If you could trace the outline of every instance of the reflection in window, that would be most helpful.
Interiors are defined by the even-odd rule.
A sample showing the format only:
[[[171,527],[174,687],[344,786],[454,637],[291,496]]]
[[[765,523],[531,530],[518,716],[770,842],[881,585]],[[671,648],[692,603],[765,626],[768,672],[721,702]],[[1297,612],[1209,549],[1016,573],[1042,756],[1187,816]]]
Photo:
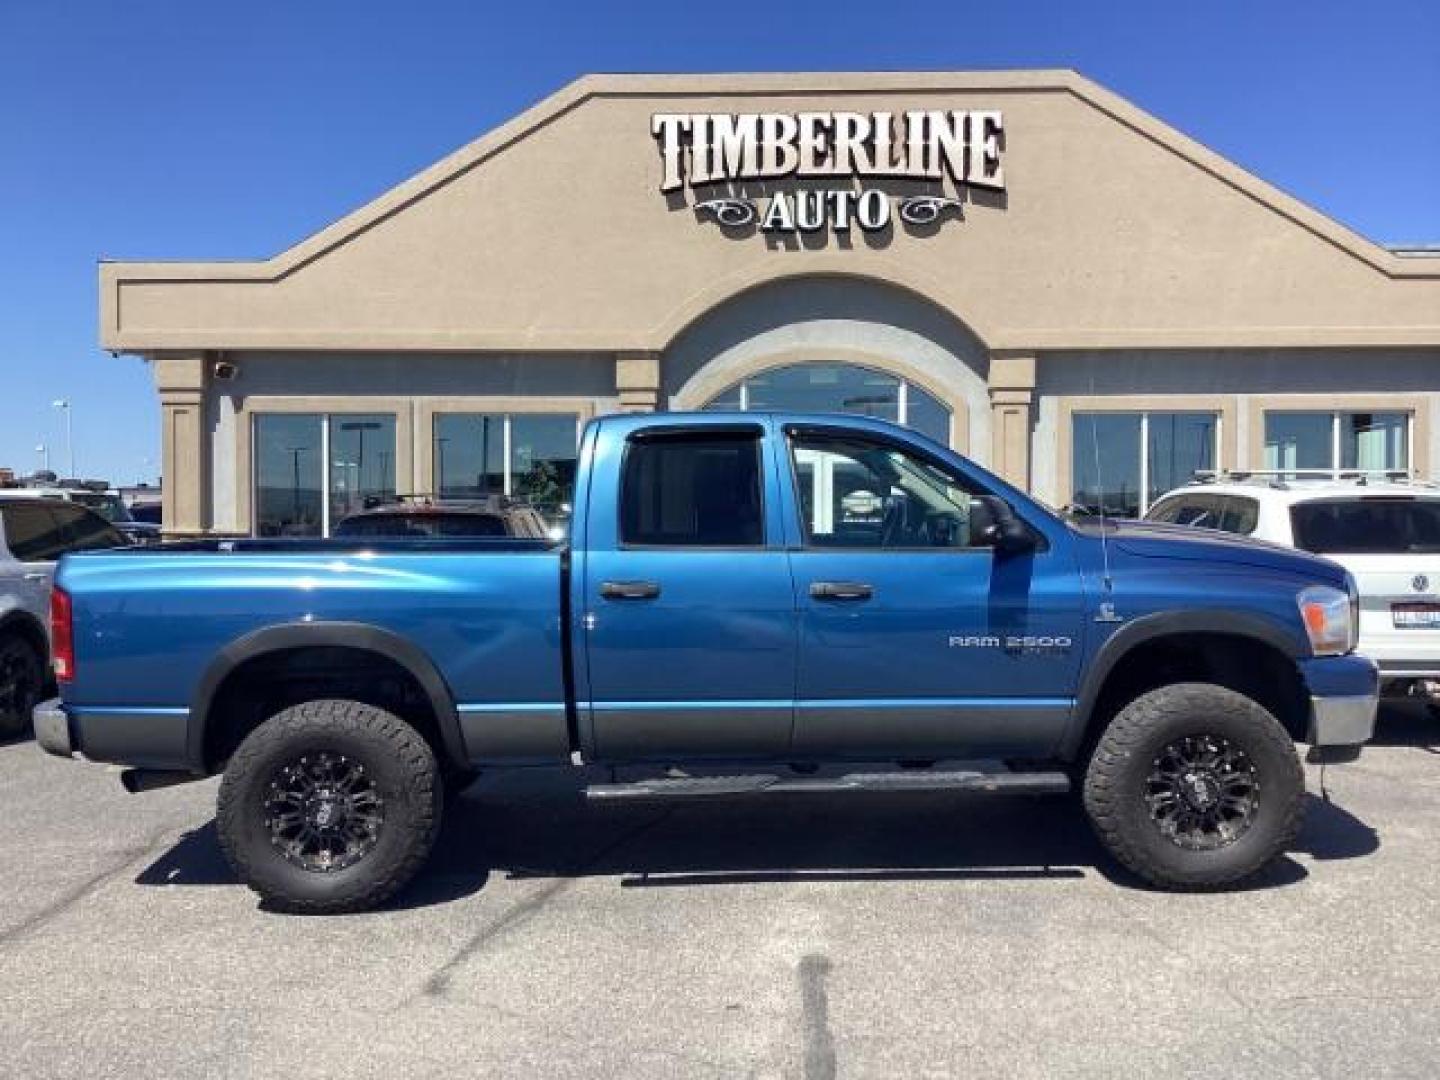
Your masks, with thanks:
[[[331,527],[346,517],[365,509],[367,501],[392,499],[396,493],[394,481],[395,421],[393,415],[335,415],[329,417],[329,523]]]
[[[1160,496],[1192,480],[1197,472],[1217,469],[1219,418],[1216,413],[1159,412],[1078,412],[1073,415],[1071,439],[1072,483],[1072,505],[1078,513],[1137,518]]]
[[[927,462],[893,447],[856,438],[797,436],[792,439],[793,464],[807,547],[885,548],[961,548],[985,543],[975,533],[990,520],[987,514],[974,512],[975,500],[958,478],[949,476]]]
[[[806,363],[777,368],[744,379],[710,401],[705,409],[721,410],[841,413],[876,417],[905,425],[945,445],[949,445],[950,410],[933,396],[911,382],[874,369],[841,363]]]
[[[256,417],[254,423],[255,499],[256,534],[263,537],[320,536],[323,530],[322,491],[322,416],[313,414],[264,414]]]
[[[1403,472],[1409,469],[1409,440],[1410,414],[1406,412],[1367,413],[1363,412],[1300,412],[1278,411],[1265,414],[1265,468],[1293,476],[1307,472],[1333,475],[1338,471],[1385,472]]]
[[[389,499],[395,496],[395,417],[387,414],[271,414],[256,415],[254,422],[254,497],[256,534],[267,537],[327,536],[333,524],[364,508],[367,499]]]
[[[471,498],[504,494],[531,504],[552,520],[565,517],[573,494],[576,469],[579,419],[574,413],[518,413],[514,414],[446,413],[435,415],[433,434],[436,487],[441,498]]]

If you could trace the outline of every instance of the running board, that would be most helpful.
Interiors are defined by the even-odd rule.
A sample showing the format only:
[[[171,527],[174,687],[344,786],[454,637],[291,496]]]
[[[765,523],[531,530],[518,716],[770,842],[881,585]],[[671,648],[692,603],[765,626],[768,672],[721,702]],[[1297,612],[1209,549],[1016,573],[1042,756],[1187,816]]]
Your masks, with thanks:
[[[920,771],[857,772],[823,777],[792,777],[775,774],[681,777],[668,777],[589,785],[584,792],[590,801],[696,799],[767,794],[908,791],[966,791],[1001,794],[1062,794],[1070,791],[1070,780],[1064,772],[1013,772],[996,762],[994,768],[937,769]]]

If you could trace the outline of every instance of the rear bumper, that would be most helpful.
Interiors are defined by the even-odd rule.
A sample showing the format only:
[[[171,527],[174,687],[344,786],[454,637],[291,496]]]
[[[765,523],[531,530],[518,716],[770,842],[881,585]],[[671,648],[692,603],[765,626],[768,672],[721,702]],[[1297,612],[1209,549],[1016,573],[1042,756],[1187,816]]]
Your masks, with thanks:
[[[1311,695],[1311,710],[1307,740],[1315,747],[1359,747],[1373,736],[1378,703],[1379,677],[1376,665],[1364,656],[1318,657],[1300,664],[1301,674]]]
[[[80,755],[89,760],[123,764],[142,768],[166,770],[188,770],[192,768],[187,752],[188,710],[181,708],[105,708],[66,706],[59,697],[37,705],[32,714],[37,743],[48,753],[67,758]]]
[[[74,752],[70,734],[68,717],[61,706],[61,700],[53,697],[35,707],[32,714],[35,737],[38,744],[44,751],[53,755],[67,758],[72,757]]]

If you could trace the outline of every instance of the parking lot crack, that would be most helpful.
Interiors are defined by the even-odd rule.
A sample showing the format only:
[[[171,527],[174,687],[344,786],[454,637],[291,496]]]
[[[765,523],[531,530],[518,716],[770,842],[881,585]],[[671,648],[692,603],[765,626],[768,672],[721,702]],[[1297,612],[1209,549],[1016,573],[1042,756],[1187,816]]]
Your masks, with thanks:
[[[513,905],[496,919],[479,930],[426,979],[421,991],[423,996],[433,997],[443,995],[447,990],[453,973],[503,935],[530,920],[555,898],[572,886],[589,870],[601,864],[606,858],[638,837],[663,823],[673,811],[667,811],[623,833],[587,856],[566,876],[548,884]]]
[[[12,945],[61,917],[99,890],[112,880],[124,874],[138,861],[150,857],[168,843],[173,830],[168,827],[154,834],[140,846],[123,850],[117,860],[86,878],[37,911],[26,916],[12,926],[0,930],[0,948]]]

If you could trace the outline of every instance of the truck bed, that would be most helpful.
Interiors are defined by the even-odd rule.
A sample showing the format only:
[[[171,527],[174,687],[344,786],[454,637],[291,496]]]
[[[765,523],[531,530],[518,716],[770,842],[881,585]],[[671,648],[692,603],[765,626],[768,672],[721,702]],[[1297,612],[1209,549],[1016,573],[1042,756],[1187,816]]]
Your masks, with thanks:
[[[254,636],[298,624],[332,648],[344,648],[353,636],[395,659],[403,646],[423,655],[455,704],[465,742],[478,760],[503,729],[507,750],[540,760],[564,760],[568,750],[562,598],[566,545],[557,541],[509,539],[202,540],[70,556],[63,563],[56,583],[71,595],[74,610],[75,676],[65,697],[91,757],[142,762],[155,767],[195,767],[198,748],[185,745],[189,714],[216,676],[217,665],[241,663]]]

